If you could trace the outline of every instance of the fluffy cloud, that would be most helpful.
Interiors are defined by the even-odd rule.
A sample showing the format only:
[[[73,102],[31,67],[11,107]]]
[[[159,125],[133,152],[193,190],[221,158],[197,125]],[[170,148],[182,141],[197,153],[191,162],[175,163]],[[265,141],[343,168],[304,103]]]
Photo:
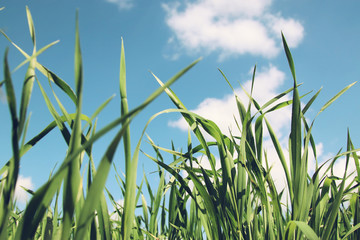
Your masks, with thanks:
[[[106,2],[112,3],[117,5],[118,6],[120,10],[127,10],[132,8],[133,6],[133,0],[106,0]]]
[[[300,22],[294,19],[281,17],[281,13],[272,13],[270,8],[272,0],[256,0],[252,1],[238,0],[199,0],[192,2],[187,2],[181,5],[179,2],[162,5],[167,14],[166,22],[174,34],[178,47],[186,50],[189,52],[218,52],[220,60],[229,56],[234,55],[249,54],[261,56],[268,58],[275,57],[279,52],[281,44],[280,37],[280,32],[283,31],[287,39],[289,46],[295,47],[302,41],[304,34],[304,29]]]
[[[346,157],[340,157],[334,163],[332,171],[330,170],[324,174],[328,177],[333,175],[340,178],[341,180],[336,181],[339,185],[344,175],[346,164]],[[347,171],[347,178],[345,182],[345,187],[346,187],[354,180],[357,175],[355,162],[353,158],[351,157],[350,156]],[[331,161],[330,161],[325,164],[325,165],[320,171],[320,176],[323,176],[325,171],[326,170],[327,170],[330,165]],[[330,158],[332,159],[335,155],[335,154]]]
[[[15,191],[15,197],[17,201],[21,204],[25,204],[27,201],[29,197],[29,194],[21,187],[24,187],[31,190],[34,190],[34,185],[32,181],[31,177],[25,177],[21,175],[19,175],[16,186]]]

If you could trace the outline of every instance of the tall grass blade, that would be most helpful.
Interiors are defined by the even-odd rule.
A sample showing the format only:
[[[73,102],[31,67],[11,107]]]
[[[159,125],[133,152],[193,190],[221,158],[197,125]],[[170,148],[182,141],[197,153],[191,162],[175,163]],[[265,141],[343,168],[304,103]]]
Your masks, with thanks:
[[[64,183],[63,208],[64,212],[62,234],[62,238],[67,238],[70,236],[73,222],[73,215],[76,210],[76,218],[80,217],[81,203],[81,199],[83,198],[82,187],[80,172],[81,154],[80,156],[80,152],[72,161],[69,166],[67,174]],[[68,156],[71,156],[81,145],[81,123],[82,95],[83,76],[82,75],[82,65],[80,45],[78,22],[78,12],[76,18],[75,47],[74,65],[75,75],[76,97],[77,95],[76,110],[76,114],[72,130],[68,152]]]
[[[29,64],[25,77],[23,85],[20,105],[19,124],[18,135],[19,139],[23,131],[24,126],[26,119],[27,110],[30,100],[33,87],[33,85],[35,77],[35,72],[36,58],[34,57],[30,60]],[[30,33],[33,43],[33,55],[37,54],[36,53],[36,44],[35,31],[33,21],[31,15],[31,14],[28,8],[26,8],[28,22]]]
[[[350,84],[344,88],[333,97],[322,107],[317,115],[318,115],[322,112],[327,108],[337,99],[344,93],[354,85],[358,82],[354,82]]]
[[[285,39],[284,35],[282,35],[283,44],[293,78],[294,84],[293,97],[292,110],[291,125],[290,142],[290,146],[291,180],[293,184],[293,188],[292,190],[294,199],[291,199],[292,203],[292,220],[300,220],[301,211],[302,199],[306,190],[306,175],[304,165],[305,164],[301,159],[302,144],[301,129],[301,113],[299,93],[298,92],[296,79],[294,63],[289,49]]]
[[[8,64],[8,49],[6,49],[4,59],[4,71],[5,85],[8,105],[9,107],[12,125],[11,130],[11,142],[13,157],[10,161],[7,169],[5,178],[6,180],[4,184],[1,182],[0,188],[1,192],[0,206],[2,210],[0,213],[0,238],[7,238],[7,229],[10,211],[12,210],[16,184],[19,172],[20,162],[20,157],[18,132],[19,128],[18,124],[19,122],[16,112],[16,101],[14,89]]]
[[[125,184],[125,190],[124,209],[122,223],[121,227],[122,231],[122,239],[129,239],[132,230],[134,218],[135,204],[136,206],[135,199],[136,189],[132,182],[136,182],[136,172],[137,166],[132,165],[131,156],[130,130],[130,126],[127,124],[130,120],[129,118],[124,122],[127,126],[124,133],[124,151],[126,175]],[[128,108],[126,88],[126,71],[125,56],[123,40],[122,38],[121,43],[120,70],[120,74],[119,81],[120,87],[121,109],[121,116],[128,114]]]

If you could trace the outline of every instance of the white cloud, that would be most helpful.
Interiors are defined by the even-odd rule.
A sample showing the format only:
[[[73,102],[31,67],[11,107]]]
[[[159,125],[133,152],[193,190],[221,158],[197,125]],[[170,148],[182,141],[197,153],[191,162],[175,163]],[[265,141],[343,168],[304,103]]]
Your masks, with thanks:
[[[280,13],[272,13],[270,8],[272,0],[257,0],[253,1],[237,0],[198,0],[193,2],[186,1],[183,5],[178,2],[169,4],[162,4],[163,8],[167,14],[166,22],[173,32],[180,48],[192,53],[201,51],[207,53],[218,52],[220,60],[232,55],[250,54],[262,56],[268,58],[275,57],[279,52],[281,44],[280,37],[281,30],[283,31],[290,47],[295,47],[302,41],[304,34],[304,28],[298,20],[282,17]]]
[[[202,155],[198,157],[197,158],[198,163],[197,164],[194,160],[192,163],[192,167],[196,169],[201,167],[205,170],[212,170],[210,162],[206,155]],[[220,159],[217,157],[215,157],[215,169],[218,170],[220,169],[221,165]],[[180,172],[183,178],[186,178],[188,175],[187,171],[185,170],[183,170]],[[190,180],[188,184],[188,187],[191,189],[195,188],[194,187],[194,183]],[[190,167],[190,163],[188,162],[187,161],[187,166]]]
[[[117,211],[118,209],[121,214],[123,211],[124,203],[124,199],[118,199],[120,200],[116,201],[116,209],[113,205],[113,210],[111,211],[109,211],[110,218],[115,221],[120,221],[121,218],[120,217]]]
[[[346,164],[346,159],[345,157],[341,157],[336,160],[333,166],[333,171],[332,173],[330,169],[325,175],[328,177],[333,176],[339,177],[342,181],[342,179],[344,175]],[[352,157],[350,157],[347,170],[347,179],[345,182],[345,187],[347,187],[354,179],[357,176],[356,167],[354,160]],[[320,171],[320,177],[324,175],[325,170],[330,166],[331,161],[329,161],[323,167]],[[340,184],[340,181],[337,181],[338,184]],[[333,154],[332,159],[334,156]]]
[[[25,204],[29,198],[29,193],[28,193],[21,187],[24,187],[31,190],[34,190],[34,185],[32,181],[31,177],[25,177],[21,175],[19,175],[16,186],[15,191],[15,199],[21,204]]]
[[[132,8],[134,4],[133,5],[133,0],[106,0],[106,2],[112,3],[117,5],[118,6],[120,10],[128,10]]]
[[[303,38],[304,34],[304,29],[300,22],[293,19],[285,19],[280,16],[281,15],[276,16],[272,15],[267,15],[266,17],[267,21],[267,25],[273,33],[275,35],[277,35],[282,31],[284,34],[289,47],[296,47],[299,45]]]

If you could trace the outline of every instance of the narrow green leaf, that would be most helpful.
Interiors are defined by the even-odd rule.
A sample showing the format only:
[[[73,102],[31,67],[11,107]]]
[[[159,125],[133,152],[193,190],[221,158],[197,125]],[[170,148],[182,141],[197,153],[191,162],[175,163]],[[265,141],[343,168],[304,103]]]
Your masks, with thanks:
[[[282,36],[282,40],[284,48],[288,62],[292,75],[293,78],[295,83],[296,83],[296,79],[295,68],[292,56],[286,41],[284,36],[282,32],[281,34]],[[297,85],[293,86],[296,87],[296,86]]]
[[[301,200],[305,192],[306,186],[306,177],[302,177],[306,174],[304,172],[306,168],[304,168],[305,162],[301,161],[302,142],[301,135],[301,113],[299,93],[298,92],[296,79],[294,63],[289,49],[284,36],[282,35],[283,44],[293,78],[294,83],[293,98],[292,108],[291,127],[290,140],[291,170],[291,174],[293,185],[293,190],[294,198],[292,203],[293,213],[292,220],[300,220],[299,215],[300,217]]]
[[[318,115],[322,112],[327,108],[337,99],[350,88],[355,84],[358,82],[355,82],[349,85],[344,88],[333,97],[322,107],[317,115]]]
[[[8,217],[12,209],[13,203],[13,199],[20,166],[20,153],[19,149],[18,128],[18,119],[16,113],[16,100],[7,58],[8,54],[8,49],[6,49],[4,59],[4,71],[5,85],[7,96],[8,104],[10,112],[12,124],[11,129],[11,142],[13,157],[9,162],[7,170],[7,174],[3,189],[0,184],[0,195],[2,195],[0,201],[0,207],[2,210],[0,213],[0,238],[7,238]]]
[[[27,5],[26,7],[26,11],[28,23],[30,35],[31,36],[34,47],[36,46],[36,44],[35,29],[32,17],[29,9]],[[36,52],[36,48],[34,48],[34,52]]]
[[[360,223],[357,224],[350,229],[342,238],[342,240],[343,240],[347,239],[350,235],[359,229],[360,229]]]
[[[80,152],[74,159],[69,166],[66,178],[64,184],[63,207],[64,215],[63,219],[62,238],[67,238],[70,236],[73,220],[74,212],[76,212],[76,219],[80,218],[81,210],[81,204],[83,198],[82,187],[80,172],[80,167],[81,157]],[[78,21],[78,13],[76,16],[75,46],[74,62],[75,82],[77,99],[76,108],[76,115],[73,126],[70,141],[68,153],[68,157],[81,147],[81,117],[82,103],[82,87],[83,83],[82,68],[82,63],[80,45]]]
[[[307,225],[307,223],[299,221],[290,221],[287,228],[291,228],[295,226],[297,226],[302,232],[306,237],[307,239],[314,240],[318,240],[320,239],[316,234],[311,227]]]

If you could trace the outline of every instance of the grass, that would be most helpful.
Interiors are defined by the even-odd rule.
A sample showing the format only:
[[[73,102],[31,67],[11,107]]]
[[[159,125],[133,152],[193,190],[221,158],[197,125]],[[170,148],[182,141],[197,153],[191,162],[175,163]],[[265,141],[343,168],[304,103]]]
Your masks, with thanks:
[[[196,64],[197,60],[180,71],[164,83],[153,73],[154,79],[161,85],[142,104],[130,110],[127,103],[125,54],[123,41],[121,47],[119,83],[121,115],[97,131],[96,119],[112,98],[102,103],[91,117],[82,113],[83,71],[79,32],[76,18],[75,59],[75,90],[57,75],[37,61],[37,56],[58,42],[54,42],[37,51],[34,25],[30,11],[26,8],[27,17],[34,50],[30,56],[18,46],[2,31],[2,35],[26,58],[16,69],[27,64],[19,106],[16,98],[6,49],[3,62],[4,79],[0,84],[5,88],[11,123],[11,137],[12,157],[0,168],[0,239],[307,239],[360,239],[359,183],[360,169],[358,156],[348,131],[347,149],[320,166],[317,162],[314,174],[310,175],[308,169],[309,153],[313,154],[317,160],[316,145],[311,133],[316,119],[310,122],[304,116],[320,93],[316,92],[307,103],[301,103],[302,96],[299,92],[293,59],[283,35],[283,45],[293,79],[293,87],[261,105],[252,97],[253,87],[256,80],[256,66],[254,70],[251,91],[247,93],[250,101],[246,105],[235,95],[240,120],[237,124],[241,135],[225,135],[214,122],[187,110],[185,106],[171,89],[171,85]],[[56,171],[51,173],[47,182],[34,192],[26,189],[32,196],[24,211],[17,209],[14,196],[22,156],[40,141],[46,141],[45,136],[57,128],[68,146],[65,158]],[[180,113],[189,125],[189,135],[186,141],[188,148],[184,151],[176,151],[174,145],[169,149],[158,146],[145,133],[149,124],[160,115],[171,112]],[[39,88],[49,111],[54,120],[35,136],[27,140],[26,134],[29,123],[28,107],[35,82]],[[130,128],[132,119],[164,91],[176,107],[157,113],[149,119],[135,148],[131,149]],[[266,115],[285,107],[292,109],[291,126],[289,136],[288,157],[282,147]],[[105,186],[114,157],[121,141],[124,149],[125,177],[117,173],[116,177],[124,199],[124,205],[119,205]],[[286,189],[276,189],[268,157],[263,146],[265,132],[268,132],[286,177]],[[137,185],[138,158],[141,152],[158,166],[159,184],[155,189],[144,174],[141,184]],[[75,110],[72,114],[52,90],[51,92],[61,113],[57,111],[36,75],[35,70],[47,78],[51,89],[58,88],[71,100]],[[94,143],[110,131],[118,129],[96,168],[92,153]],[[343,176],[337,177],[333,175],[334,164],[341,156],[346,158],[346,166]],[[347,86],[332,98],[320,109],[319,114],[355,84]],[[153,153],[142,152],[140,146],[145,136],[153,149]],[[210,162],[211,169],[204,169],[199,162],[199,155]],[[355,161],[356,173],[349,173],[347,168],[350,161]],[[108,198],[116,210],[109,214]],[[220,159],[220,169],[215,168],[216,156]],[[87,166],[85,176],[79,172],[82,166]],[[212,141],[206,141],[205,133],[213,137]],[[225,74],[219,70],[224,79],[232,87]],[[346,181],[351,174],[355,176],[353,181]],[[292,93],[290,102],[283,98]],[[62,196],[62,206],[58,203]]]

